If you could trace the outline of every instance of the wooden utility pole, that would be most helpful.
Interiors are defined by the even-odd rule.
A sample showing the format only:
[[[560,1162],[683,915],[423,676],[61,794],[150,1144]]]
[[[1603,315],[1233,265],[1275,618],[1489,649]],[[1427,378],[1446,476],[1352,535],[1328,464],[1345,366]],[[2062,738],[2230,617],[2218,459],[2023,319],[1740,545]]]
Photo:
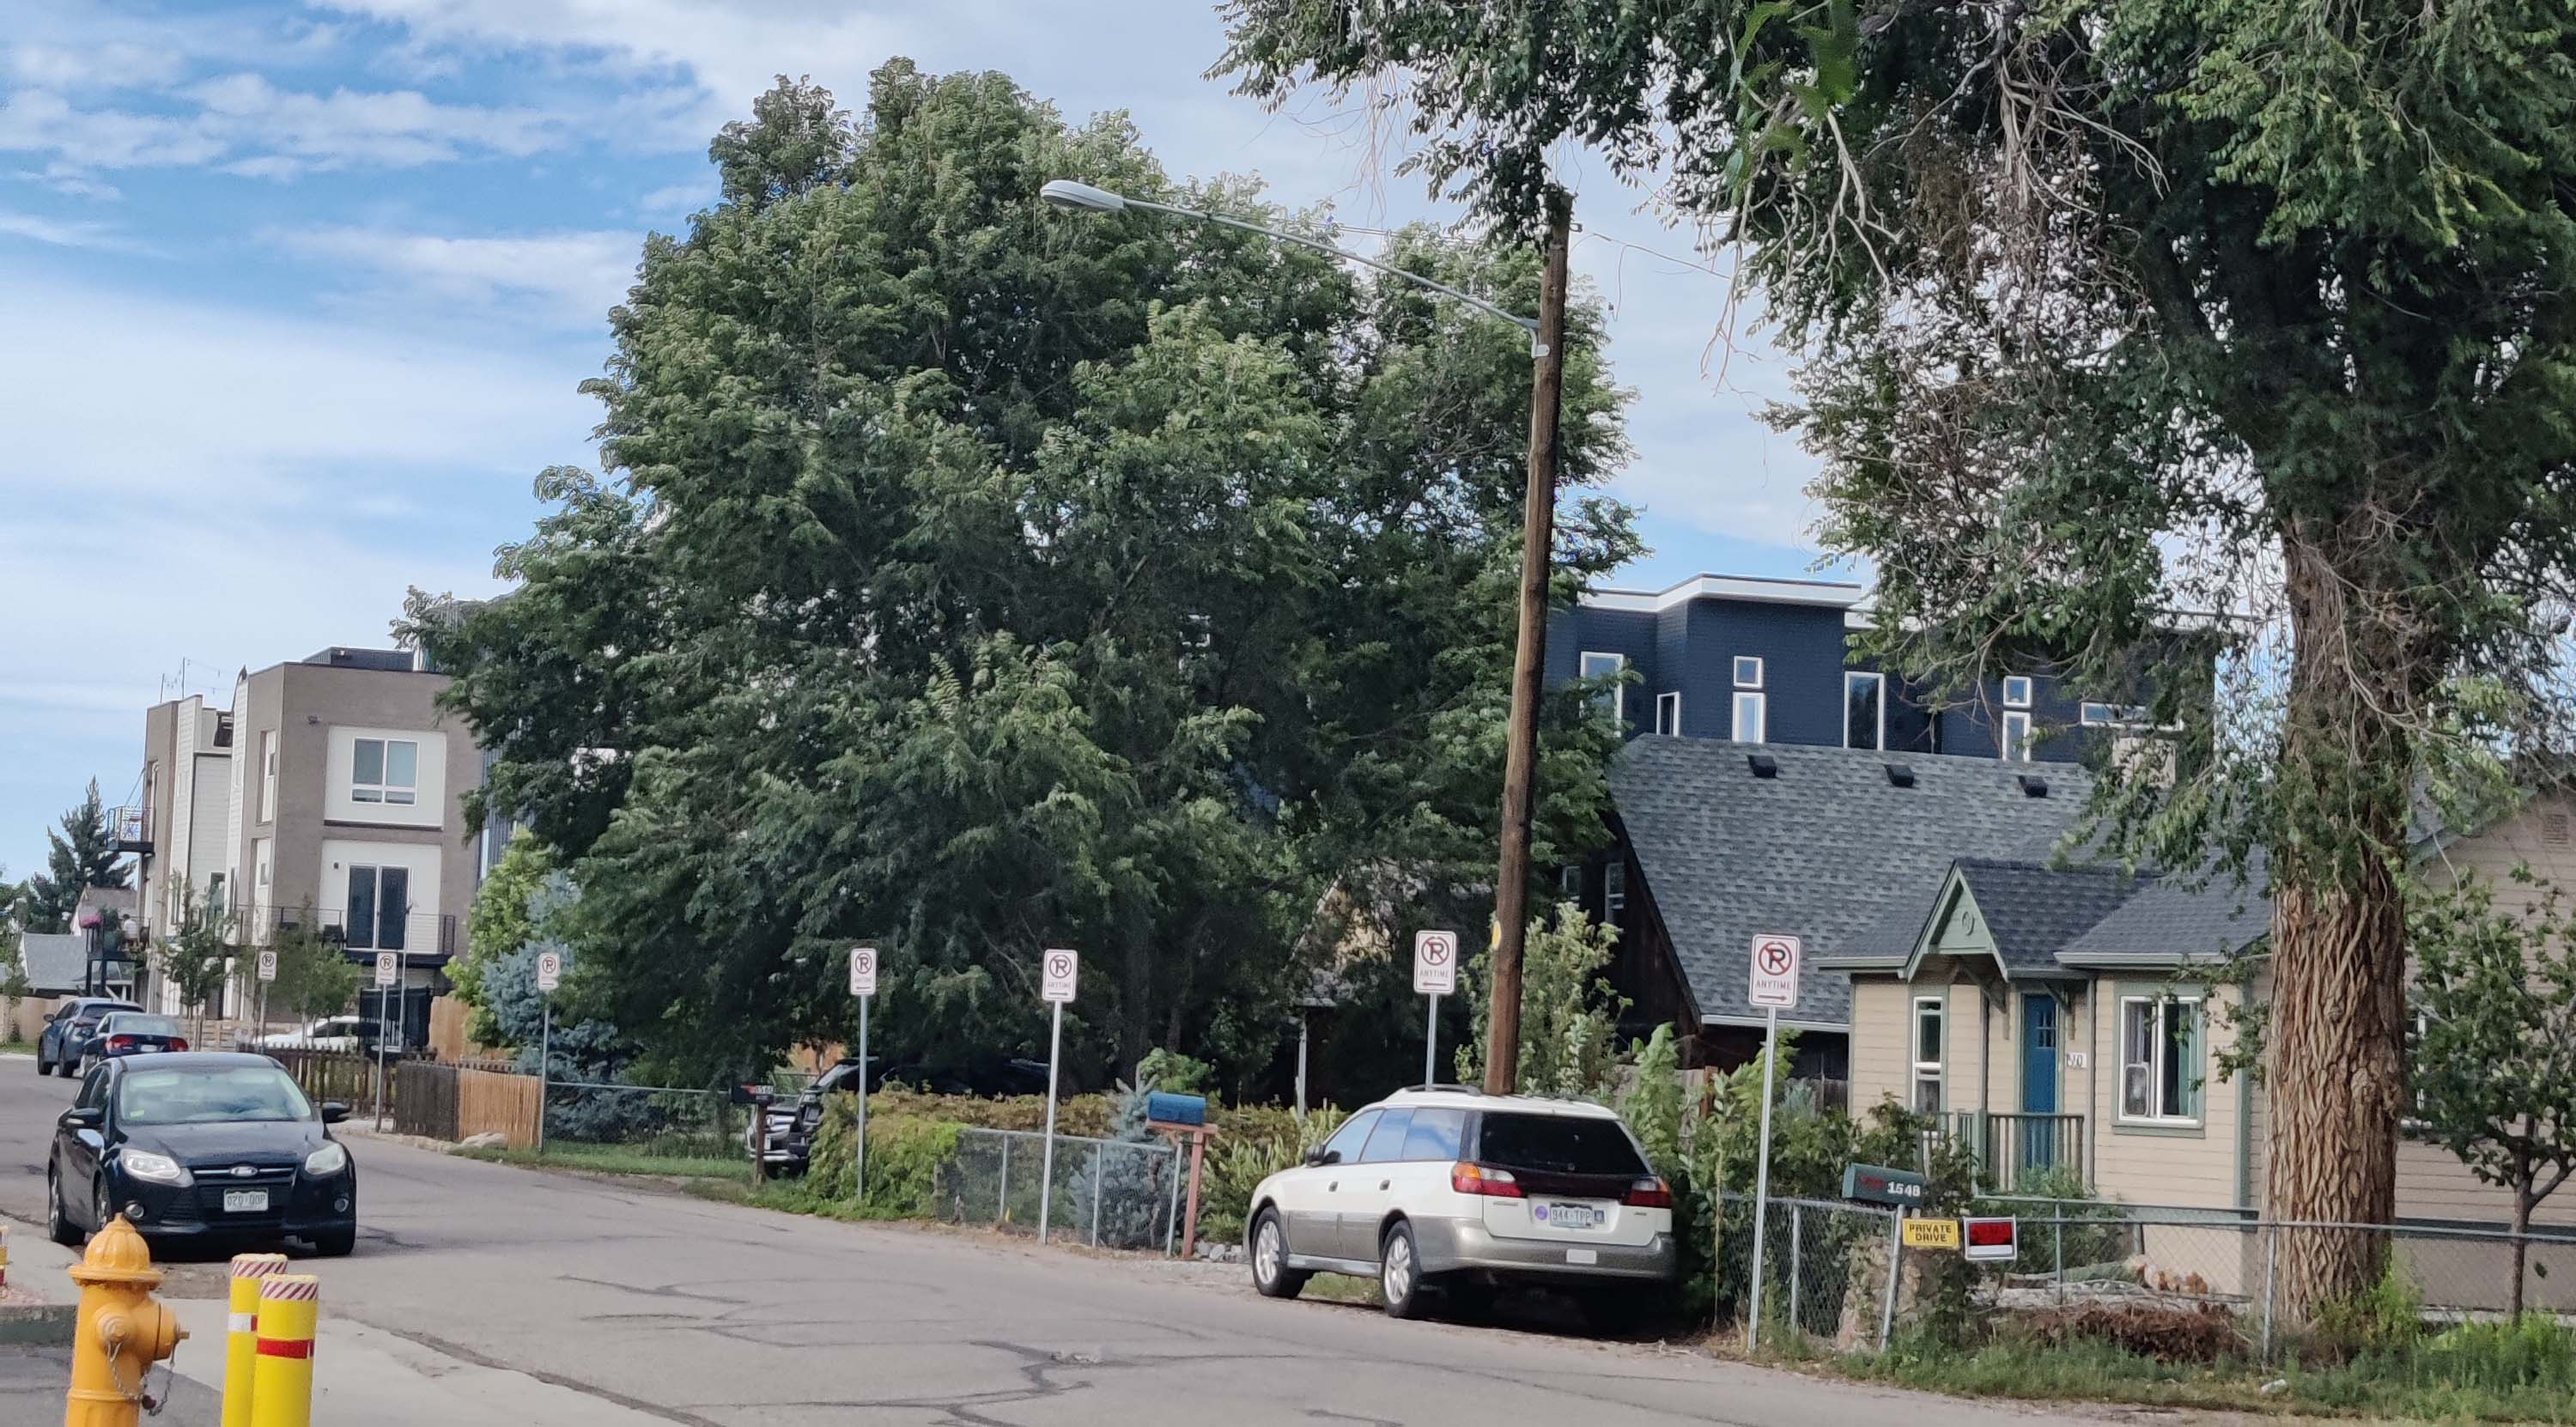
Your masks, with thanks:
[[[1531,866],[1531,829],[1557,479],[1571,196],[1552,187],[1548,195],[1544,276],[1535,346],[1516,654],[1514,662],[1496,892],[1496,938],[1490,962],[1490,1000],[1484,1088],[1488,1094],[1511,1094],[1517,1083],[1523,960]]]

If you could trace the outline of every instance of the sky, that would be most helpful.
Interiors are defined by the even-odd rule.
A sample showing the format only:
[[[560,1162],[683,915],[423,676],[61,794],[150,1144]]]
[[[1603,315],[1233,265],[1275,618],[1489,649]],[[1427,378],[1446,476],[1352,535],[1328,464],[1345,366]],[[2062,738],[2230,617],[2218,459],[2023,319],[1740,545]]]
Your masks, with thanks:
[[[1222,20],[1206,0],[288,0],[251,4],[0,0],[0,669],[0,868],[14,878],[42,868],[46,829],[95,776],[111,806],[135,795],[146,706],[189,690],[228,700],[232,676],[339,644],[383,644],[406,588],[489,594],[493,548],[526,534],[538,512],[531,479],[550,464],[594,465],[595,404],[575,390],[606,358],[605,311],[624,294],[645,232],[677,232],[716,194],[706,141],[781,72],[814,77],[856,108],[869,70],[899,54],[931,70],[1000,69],[1074,118],[1123,108],[1173,175],[1257,174],[1290,206],[1324,203],[1356,229],[1458,216],[1399,175],[1357,114],[1316,99],[1274,114],[1203,75],[1223,50]],[[1578,193],[1574,269],[1607,303],[1615,376],[1637,394],[1628,418],[1637,456],[1610,489],[1639,507],[1650,554],[1619,576],[1621,586],[1658,588],[1695,572],[1812,575],[1811,459],[1757,419],[1766,402],[1789,395],[1787,361],[1752,342],[1718,345],[1728,282],[1600,165],[1572,154],[1560,174]]]

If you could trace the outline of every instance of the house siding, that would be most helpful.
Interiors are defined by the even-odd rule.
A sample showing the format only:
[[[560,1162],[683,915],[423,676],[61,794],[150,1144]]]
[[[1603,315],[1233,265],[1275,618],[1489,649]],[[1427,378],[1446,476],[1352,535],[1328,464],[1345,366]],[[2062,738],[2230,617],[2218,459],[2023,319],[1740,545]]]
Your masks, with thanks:
[[[1849,1067],[1851,1111],[1860,1117],[1888,1099],[1905,1105],[1910,1066],[1909,1021],[1912,986],[1891,975],[1854,975]]]
[[[2215,1008],[2238,997],[2230,987],[2208,988],[2205,1015],[2201,1125],[2195,1130],[2163,1130],[2158,1127],[2124,1126],[2119,1121],[2120,1056],[2117,1005],[2124,982],[2104,976],[2093,981],[2088,1000],[2088,1056],[2094,1068],[2090,1114],[2091,1176],[2098,1193],[2127,1202],[2197,1208],[2230,1209],[2238,1208],[2239,1097],[2232,1078],[2221,1078],[2214,1069],[2222,1052],[2234,1042],[2235,1031]]]

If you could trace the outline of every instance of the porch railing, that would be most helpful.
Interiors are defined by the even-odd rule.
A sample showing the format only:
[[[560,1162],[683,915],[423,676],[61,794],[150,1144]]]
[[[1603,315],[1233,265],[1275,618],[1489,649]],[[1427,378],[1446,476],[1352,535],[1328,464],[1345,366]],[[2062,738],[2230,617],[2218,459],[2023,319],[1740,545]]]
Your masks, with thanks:
[[[1958,1111],[1948,1115],[1947,1133],[1967,1146],[1980,1163],[1982,1188],[1995,1192],[2013,1192],[2041,1172],[2063,1171],[2084,1182],[2087,1170],[2084,1160],[2084,1115],[1979,1111]]]

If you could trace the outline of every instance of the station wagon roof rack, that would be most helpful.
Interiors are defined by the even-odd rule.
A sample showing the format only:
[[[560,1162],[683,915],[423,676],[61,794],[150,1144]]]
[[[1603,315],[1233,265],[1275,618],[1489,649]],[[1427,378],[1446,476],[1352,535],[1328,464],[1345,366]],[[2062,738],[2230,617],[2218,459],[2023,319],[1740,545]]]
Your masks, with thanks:
[[[1486,1094],[1480,1087],[1461,1084],[1433,1082],[1400,1087],[1397,1093],[1446,1091],[1477,1095]]]

